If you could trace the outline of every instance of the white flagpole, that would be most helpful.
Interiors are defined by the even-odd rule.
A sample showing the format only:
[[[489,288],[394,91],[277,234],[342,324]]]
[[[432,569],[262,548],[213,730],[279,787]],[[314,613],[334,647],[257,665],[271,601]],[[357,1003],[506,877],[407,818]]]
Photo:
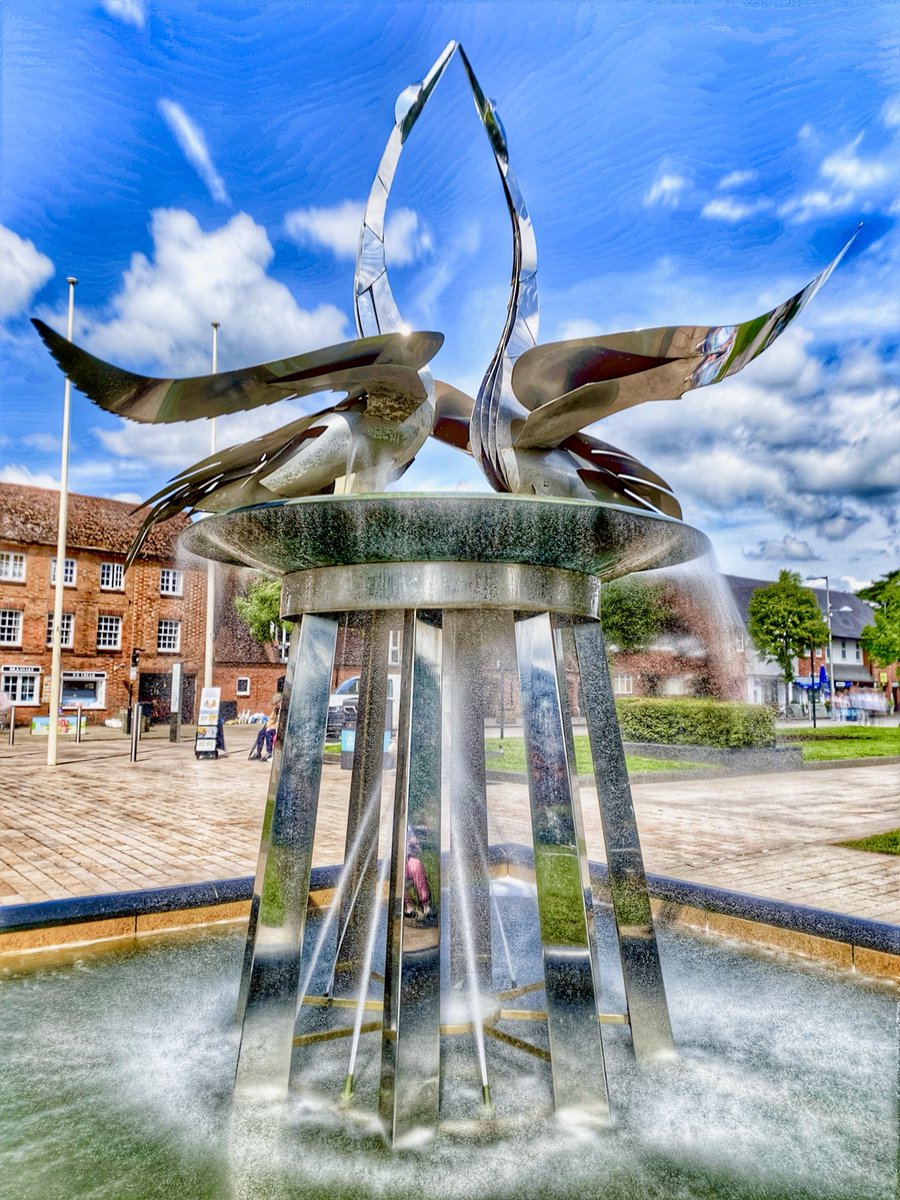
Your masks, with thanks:
[[[56,766],[58,757],[58,716],[61,692],[61,645],[64,592],[65,558],[67,535],[70,408],[71,382],[66,374],[64,385],[64,401],[62,435],[59,510],[53,621],[52,619],[52,648],[48,732],[47,766]],[[74,277],[66,277],[69,289],[68,305],[67,338],[71,343],[73,336],[74,314],[74,293],[78,280]]]
[[[215,582],[215,563],[210,559],[207,568],[207,595],[205,629],[204,682],[203,686],[207,688],[213,686],[214,646]],[[213,320],[211,324],[212,332],[212,373],[217,374],[217,340],[220,323]],[[210,455],[216,452],[216,429],[215,418],[210,418]]]

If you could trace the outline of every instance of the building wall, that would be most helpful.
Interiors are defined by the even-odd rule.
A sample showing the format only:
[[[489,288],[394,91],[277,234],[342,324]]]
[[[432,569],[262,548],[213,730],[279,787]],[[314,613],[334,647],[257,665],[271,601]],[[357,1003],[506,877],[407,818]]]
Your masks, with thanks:
[[[180,568],[168,550],[187,520],[179,519],[165,537],[156,537],[157,553],[137,560],[119,582],[115,575],[101,584],[102,563],[122,568],[129,543],[142,518],[132,514],[130,504],[73,495],[75,537],[85,526],[85,510],[89,510],[92,546],[80,546],[70,541],[65,556],[75,562],[75,582],[64,587],[63,612],[74,618],[72,645],[62,648],[63,705],[72,709],[79,698],[89,722],[102,721],[118,714],[141,690],[141,675],[170,679],[173,661],[181,661],[186,678],[202,672],[205,607],[205,572],[196,568]],[[48,641],[48,623],[54,610],[55,588],[51,581],[51,564],[56,555],[55,530],[49,527],[49,513],[58,503],[57,493],[0,484],[0,554],[24,555],[24,579],[0,578],[0,610],[21,612],[19,644],[0,644],[0,690],[16,702],[16,723],[28,724],[32,717],[48,717],[52,651]],[[98,618],[118,618],[118,638],[115,647],[98,646]],[[177,648],[159,648],[160,620],[179,622]],[[161,572],[181,570],[181,596],[161,592]],[[132,651],[139,651],[138,679],[131,681]],[[177,580],[169,573],[167,583]]]

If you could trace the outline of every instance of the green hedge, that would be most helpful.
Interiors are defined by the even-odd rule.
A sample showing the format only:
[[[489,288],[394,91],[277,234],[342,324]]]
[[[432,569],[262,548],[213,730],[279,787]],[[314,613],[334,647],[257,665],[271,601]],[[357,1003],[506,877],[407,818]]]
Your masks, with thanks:
[[[772,746],[775,742],[774,712],[766,706],[690,698],[636,698],[615,701],[624,741],[647,742],[675,745],[702,745],[737,748]]]

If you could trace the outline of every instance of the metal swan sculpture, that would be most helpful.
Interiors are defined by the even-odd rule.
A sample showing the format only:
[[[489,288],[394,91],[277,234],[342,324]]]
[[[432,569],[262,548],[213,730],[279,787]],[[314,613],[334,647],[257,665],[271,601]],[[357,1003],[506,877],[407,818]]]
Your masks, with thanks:
[[[601,418],[645,402],[679,398],[688,390],[712,384],[736,373],[774,342],[824,284],[853,241],[854,234],[830,264],[795,296],[763,315],[734,326],[669,326],[537,345],[539,317],[536,244],[532,223],[509,162],[508,143],[495,106],[482,92],[465,52],[460,48],[478,112],[488,134],[505,193],[513,233],[513,266],[510,296],[502,335],[475,400],[449,385],[438,382],[434,437],[474,454],[495,491],[601,500],[682,517],[679,503],[664,480],[632,455],[581,431]]]
[[[216,452],[184,470],[145,503],[152,505],[127,555],[128,567],[154,524],[186,509],[214,512],[280,499],[321,493],[379,491],[404,472],[432,431],[435,401],[434,383],[427,364],[443,344],[442,333],[407,332],[388,284],[384,247],[385,209],[402,147],[457,47],[451,41],[425,77],[402,92],[395,107],[395,122],[369,195],[356,266],[354,294],[358,340],[234,371],[183,379],[158,379],[137,375],[97,359],[35,319],[33,323],[62,370],[98,407],[142,423],[178,422],[249,410],[281,400],[328,391],[344,393],[340,402],[242,444]]]

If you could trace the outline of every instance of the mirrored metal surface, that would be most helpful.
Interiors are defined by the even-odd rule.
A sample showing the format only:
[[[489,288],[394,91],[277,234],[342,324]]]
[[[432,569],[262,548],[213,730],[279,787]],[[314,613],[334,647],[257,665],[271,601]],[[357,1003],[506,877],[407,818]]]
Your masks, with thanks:
[[[235,1092],[283,1094],[288,1086],[303,941],[328,704],[338,621],[318,615],[304,618],[298,634],[291,692],[285,699],[287,710],[281,766],[270,820],[261,851],[264,861],[253,943],[253,949],[235,1081]]]
[[[852,243],[852,237],[828,266],[797,294],[763,315],[737,325],[713,327],[672,326],[596,337],[537,347],[516,361],[512,383],[518,400],[531,410],[516,438],[518,448],[557,446],[590,423],[646,401],[678,399],[688,390],[713,384],[737,373],[775,341],[825,283]]]
[[[485,991],[491,984],[491,925],[485,745],[485,705],[483,675],[486,660],[482,637],[485,616],[479,611],[447,611],[443,614],[443,767],[442,790],[445,811],[449,811],[453,881],[450,920],[450,964],[452,984]]]
[[[602,629],[598,620],[576,625],[575,634],[584,710],[587,723],[599,799],[610,886],[635,1054],[641,1059],[672,1055],[674,1050],[670,1020],[625,757],[615,707]]]
[[[571,767],[564,728],[550,615],[546,613],[518,620],[515,630],[518,657],[536,879],[542,948],[554,1099],[557,1109],[574,1108],[606,1120],[609,1108],[580,861],[579,844],[571,788]]]
[[[361,972],[375,907],[382,902],[376,888],[378,849],[383,778],[389,634],[400,614],[382,611],[366,613],[359,630],[363,656],[360,675],[344,859],[350,868],[342,898],[334,983],[334,995],[355,994],[368,983]]]
[[[441,837],[440,807],[441,785],[441,630],[409,611],[404,625],[402,692],[392,836],[392,859],[385,968],[381,1077],[379,1111],[391,1141],[396,1141],[419,1126],[434,1127],[438,1118],[440,1074],[440,871]]]
[[[235,1017],[239,1024],[243,1022],[249,988],[259,910],[271,834],[273,815],[281,777],[288,717],[299,648],[299,636],[301,621],[296,621],[293,627],[279,714],[277,733],[274,746],[262,826],[260,848],[258,858],[242,967],[242,972]]]

